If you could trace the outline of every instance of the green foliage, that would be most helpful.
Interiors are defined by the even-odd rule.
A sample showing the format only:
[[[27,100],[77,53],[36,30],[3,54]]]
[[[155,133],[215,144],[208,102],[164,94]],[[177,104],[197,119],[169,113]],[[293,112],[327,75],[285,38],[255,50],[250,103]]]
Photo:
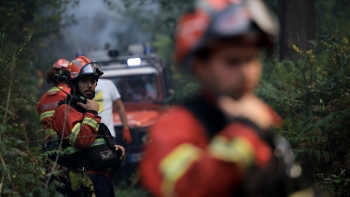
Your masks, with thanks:
[[[36,63],[38,62],[40,52],[46,49],[43,40],[47,35],[58,32],[61,27],[68,24],[62,24],[63,12],[67,6],[74,5],[76,1],[59,0],[30,0],[26,1],[14,0],[1,1],[0,10],[1,14],[0,27],[0,79],[1,83],[0,90],[0,158],[1,162],[0,169],[0,196],[55,196],[55,186],[60,184],[57,181],[50,184],[46,188],[45,183],[51,173],[55,176],[62,172],[57,169],[52,169],[52,164],[46,159],[45,154],[41,155],[39,151],[45,134],[40,130],[39,118],[35,108],[37,103],[38,85],[39,80],[35,74]],[[50,173],[46,170],[49,169]]]
[[[128,189],[116,189],[115,192],[115,196],[122,197],[150,197],[151,195],[144,190],[140,188],[141,189],[130,188]]]
[[[41,161],[40,162],[41,157],[36,156],[33,152],[28,149],[28,145],[23,141],[13,136],[26,134],[24,129],[23,131],[20,127],[16,127],[6,126],[0,125],[0,159],[1,163],[0,168],[1,175],[0,184],[0,190],[1,196],[11,196],[15,197],[30,196],[43,196],[44,192],[44,181],[47,177],[45,168]],[[50,188],[51,188],[47,194],[51,197],[54,193],[54,186],[58,184],[50,184]]]
[[[40,127],[35,109],[39,85],[39,80],[35,73],[36,69],[41,67],[37,65],[37,62],[44,63],[43,58],[39,58],[40,52],[47,49],[42,40],[49,34],[57,33],[61,27],[69,24],[70,20],[66,23],[61,23],[64,10],[69,6],[75,5],[77,1],[58,0],[31,0],[25,1],[15,0],[2,1],[0,8],[1,13],[0,32],[0,80],[3,84],[0,88],[0,118],[9,124],[20,124],[26,127],[29,139],[37,139],[35,132]],[[4,110],[11,111],[13,116],[9,113],[4,113]]]
[[[333,174],[328,177],[323,178],[324,181],[320,185],[321,188],[324,189],[333,195],[336,195],[336,189],[339,188],[349,190],[349,189],[345,187],[348,187],[350,180],[346,175],[346,170],[342,169],[341,170],[339,174]],[[338,192],[337,192],[338,194],[340,193]]]
[[[305,175],[319,186],[329,191],[334,195],[339,196],[349,196],[350,192],[349,187],[345,183],[346,179],[338,176],[348,176],[349,166],[349,157],[350,153],[348,148],[350,140],[350,112],[349,108],[350,100],[349,80],[350,70],[350,49],[347,36],[339,37],[335,35],[325,35],[312,42],[314,45],[314,49],[307,51],[301,51],[297,46],[293,45],[293,49],[299,54],[300,60],[293,62],[289,61],[277,62],[264,62],[264,74],[262,82],[256,92],[258,96],[271,105],[285,120],[283,126],[275,131],[282,134],[287,137],[294,147],[294,152],[298,161],[302,165]]]
[[[0,103],[0,133],[0,159],[1,163],[0,168],[1,177],[0,182],[0,192],[1,196],[44,196],[45,191],[48,196],[52,196],[55,190],[55,186],[60,184],[58,182],[50,184],[48,190],[45,189],[44,181],[48,178],[45,167],[50,167],[46,163],[46,159],[45,154],[42,155],[37,151],[41,146],[31,146],[26,142],[32,139],[40,139],[37,131],[35,137],[28,137],[30,131],[27,127],[33,125],[32,131],[40,128],[38,121],[38,117],[35,110],[35,99],[30,97],[30,93],[24,96],[23,92],[28,91],[35,91],[35,87],[28,86],[27,90],[20,90],[31,84],[35,84],[34,78],[25,73],[27,69],[17,70],[15,63],[20,66],[23,59],[17,59],[17,56],[13,55],[11,61],[6,62],[7,56],[1,56],[0,63],[5,66],[1,68],[0,78],[4,79],[3,84],[0,89],[3,93],[1,94],[2,99]],[[28,43],[24,43],[17,53],[21,54],[24,50],[24,46]],[[61,173],[59,170],[52,170],[56,176]],[[1,43],[5,41],[3,39]]]
[[[326,32],[334,34],[341,37],[344,32],[349,32],[350,18],[350,14],[349,10],[350,10],[348,1],[344,0],[326,0],[328,1],[320,0],[315,0],[316,12],[317,31],[319,34],[323,34]]]
[[[150,193],[149,193],[144,189],[140,187],[136,186],[126,186],[128,185],[124,182],[121,182],[118,186],[114,188],[115,194],[115,196],[122,197],[151,197]]]

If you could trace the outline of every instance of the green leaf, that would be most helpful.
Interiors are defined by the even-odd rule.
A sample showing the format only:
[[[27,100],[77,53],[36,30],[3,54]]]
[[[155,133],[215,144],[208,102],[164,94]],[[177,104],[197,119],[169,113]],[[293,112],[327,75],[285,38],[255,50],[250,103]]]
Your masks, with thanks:
[[[20,140],[17,139],[16,142],[18,144],[26,143],[24,141]]]
[[[309,40],[308,42],[312,44],[316,47],[317,46],[316,41],[317,40]]]

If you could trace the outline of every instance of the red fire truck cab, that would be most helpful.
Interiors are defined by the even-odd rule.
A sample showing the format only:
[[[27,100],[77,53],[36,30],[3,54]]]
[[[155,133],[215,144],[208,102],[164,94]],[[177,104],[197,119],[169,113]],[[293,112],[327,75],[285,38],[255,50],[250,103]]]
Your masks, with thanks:
[[[143,55],[117,56],[118,57],[113,56],[113,51],[104,50],[100,51],[91,52],[86,56],[101,63],[104,74],[102,78],[111,80],[116,86],[120,94],[125,107],[128,124],[130,129],[133,141],[131,145],[126,145],[122,138],[122,123],[117,111],[114,109],[113,116],[114,123],[118,144],[126,147],[127,159],[125,164],[136,163],[141,159],[142,154],[141,149],[146,139],[148,130],[157,120],[164,110],[164,105],[165,99],[169,96],[170,90],[164,69],[165,67],[165,63],[162,58],[154,54]]]

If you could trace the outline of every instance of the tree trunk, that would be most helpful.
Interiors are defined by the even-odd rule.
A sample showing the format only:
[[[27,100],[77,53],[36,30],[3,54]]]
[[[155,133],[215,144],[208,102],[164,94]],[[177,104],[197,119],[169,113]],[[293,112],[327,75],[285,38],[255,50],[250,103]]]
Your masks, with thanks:
[[[305,51],[310,49],[311,45],[308,41],[315,39],[316,35],[315,30],[315,11],[314,0],[278,0],[278,11],[281,27],[281,32],[279,42],[280,60],[287,58],[292,59],[296,52],[292,47],[292,45],[296,45],[300,50]]]

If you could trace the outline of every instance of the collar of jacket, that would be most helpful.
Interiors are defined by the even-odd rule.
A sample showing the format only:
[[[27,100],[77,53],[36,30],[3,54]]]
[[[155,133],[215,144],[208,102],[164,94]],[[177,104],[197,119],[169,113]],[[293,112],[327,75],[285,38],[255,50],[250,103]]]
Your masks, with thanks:
[[[86,111],[85,109],[77,104],[77,100],[72,97],[71,95],[66,95],[68,96],[64,99],[66,100],[62,100],[57,104],[59,105],[66,104],[70,106],[77,111],[81,113],[85,113]]]

